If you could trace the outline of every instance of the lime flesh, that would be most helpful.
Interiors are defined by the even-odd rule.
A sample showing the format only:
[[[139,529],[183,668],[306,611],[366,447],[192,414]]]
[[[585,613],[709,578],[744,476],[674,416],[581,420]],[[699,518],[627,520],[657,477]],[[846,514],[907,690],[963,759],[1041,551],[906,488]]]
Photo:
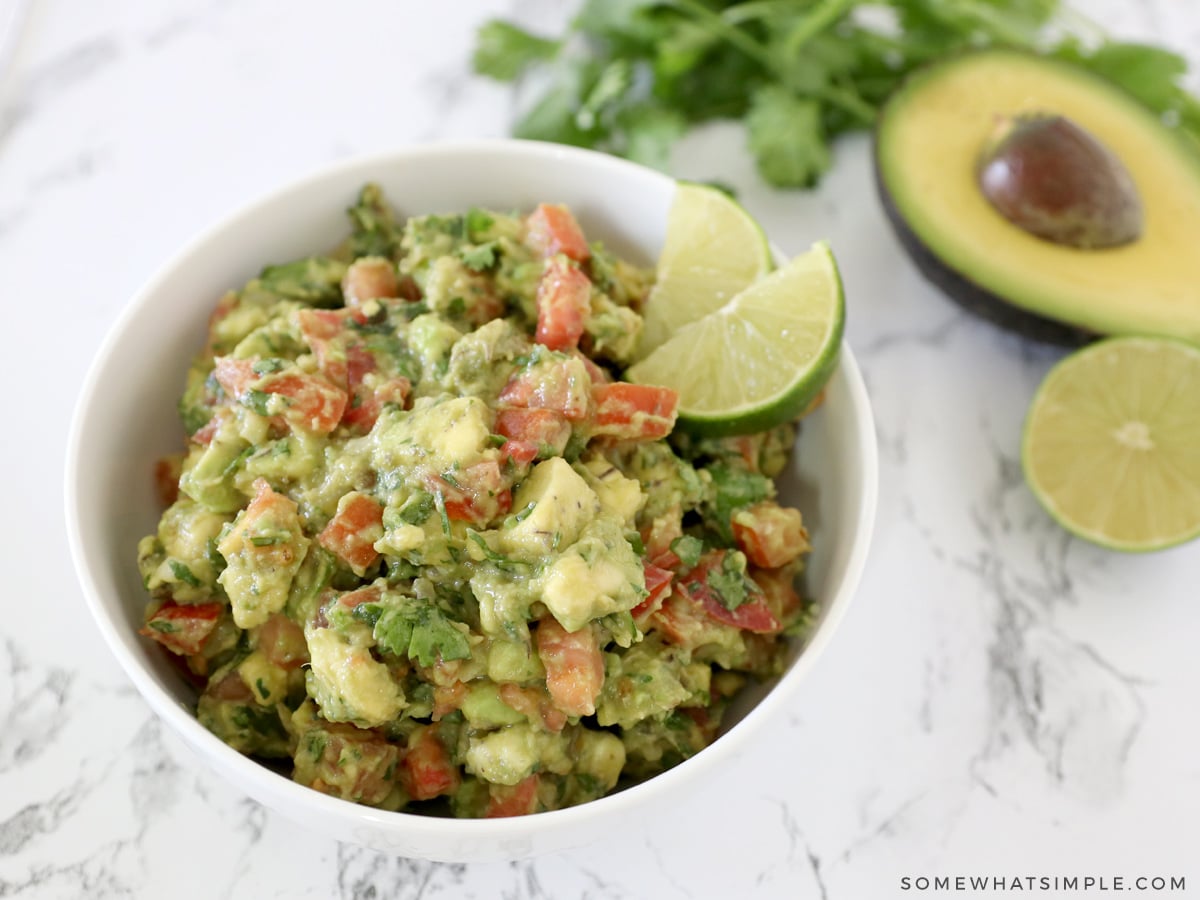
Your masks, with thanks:
[[[668,386],[680,392],[679,422],[693,433],[715,435],[749,433],[773,427],[798,417],[810,406],[834,370],[844,327],[844,302],[841,282],[833,255],[827,244],[821,243],[743,291],[721,309],[683,327],[645,359],[625,373],[630,381]]]
[[[1035,495],[1053,518],[1072,533],[1106,548],[1135,552],[1163,549],[1200,536],[1200,348],[1170,339],[1126,337],[1100,341],[1068,357],[1053,368],[1037,392],[1025,424],[1022,458],[1026,479]]]
[[[710,186],[680,182],[677,187],[669,215],[665,244],[658,261],[655,285],[649,296],[644,313],[644,329],[639,345],[639,356],[643,358],[672,336],[679,328],[723,307],[741,291],[771,269],[771,251],[761,227],[740,205],[726,194]]]

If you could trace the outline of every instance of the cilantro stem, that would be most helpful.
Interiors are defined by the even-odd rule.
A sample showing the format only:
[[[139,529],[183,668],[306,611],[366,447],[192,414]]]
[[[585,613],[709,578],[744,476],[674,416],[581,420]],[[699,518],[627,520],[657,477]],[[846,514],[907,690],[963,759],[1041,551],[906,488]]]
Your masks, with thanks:
[[[815,92],[817,96],[842,110],[865,125],[869,125],[874,122],[877,112],[874,106],[865,101],[853,89],[829,85]]]
[[[675,6],[690,15],[693,19],[706,23],[729,43],[760,64],[777,78],[782,76],[767,49],[747,33],[729,22],[696,0],[672,0]]]
[[[827,29],[846,14],[857,4],[858,0],[823,0],[797,24],[789,34],[784,46],[786,58],[790,59],[798,55],[804,44]]]

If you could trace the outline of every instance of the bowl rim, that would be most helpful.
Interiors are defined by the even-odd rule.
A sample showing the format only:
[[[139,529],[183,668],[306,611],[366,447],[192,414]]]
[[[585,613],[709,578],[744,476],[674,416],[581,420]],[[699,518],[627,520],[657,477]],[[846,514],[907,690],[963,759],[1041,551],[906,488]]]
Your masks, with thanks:
[[[831,640],[860,584],[871,544],[878,497],[878,449],[871,404],[861,372],[846,340],[842,340],[839,365],[862,440],[859,449],[863,471],[858,508],[854,511],[856,540],[851,548],[840,587],[829,599],[821,626],[777,684],[727,732],[696,755],[655,776],[587,803],[522,817],[487,819],[461,819],[382,810],[333,797],[299,784],[230,747],[202,726],[193,712],[168,694],[127,650],[114,620],[108,615],[80,525],[78,498],[87,463],[83,442],[92,420],[89,414],[101,389],[98,376],[108,367],[125,331],[177,268],[239,220],[290,195],[303,194],[326,180],[335,180],[353,172],[415,164],[428,157],[513,157],[528,161],[555,160],[599,170],[597,177],[634,175],[673,184],[677,179],[623,159],[576,147],[514,139],[479,139],[431,142],[355,156],[314,169],[256,197],[218,218],[166,259],[132,295],[109,328],[87,370],[72,417],[67,444],[64,491],[68,545],[76,575],[92,617],[111,653],[155,713],[168,722],[191,748],[258,802],[305,807],[350,827],[367,825],[396,833],[417,829],[423,838],[490,839],[513,838],[531,830],[571,827],[598,816],[621,815],[733,756],[763,722],[788,702],[790,692],[777,690],[786,681],[796,684],[808,673]]]

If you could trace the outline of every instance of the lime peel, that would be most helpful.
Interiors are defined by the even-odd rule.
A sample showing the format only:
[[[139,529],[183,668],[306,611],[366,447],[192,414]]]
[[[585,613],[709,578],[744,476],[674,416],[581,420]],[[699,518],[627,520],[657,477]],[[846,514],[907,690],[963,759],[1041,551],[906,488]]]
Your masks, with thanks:
[[[724,307],[678,330],[666,342],[625,374],[630,381],[668,386],[680,393],[679,423],[689,431],[709,436],[758,432],[795,419],[809,408],[835,369],[844,328],[844,294],[836,263],[828,244],[820,241],[804,254],[742,291]]]
[[[1147,552],[1168,548],[1200,536],[1200,348],[1179,340],[1144,337],[1120,337],[1097,342],[1063,359],[1051,370],[1039,388],[1026,419],[1022,444],[1022,462],[1027,484],[1051,517],[1071,533],[1106,548],[1130,552]]]

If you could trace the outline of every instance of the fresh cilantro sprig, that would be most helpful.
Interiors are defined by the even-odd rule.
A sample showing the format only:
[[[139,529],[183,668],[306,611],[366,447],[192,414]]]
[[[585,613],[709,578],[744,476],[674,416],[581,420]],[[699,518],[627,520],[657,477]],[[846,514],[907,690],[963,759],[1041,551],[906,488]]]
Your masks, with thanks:
[[[537,101],[514,127],[515,136],[592,147],[665,169],[672,144],[693,125],[721,118],[742,119],[750,150],[765,181],[781,188],[813,185],[831,164],[831,141],[841,133],[870,127],[887,96],[914,67],[968,48],[995,45],[1023,48],[1069,60],[1116,82],[1180,130],[1200,142],[1200,103],[1181,86],[1187,65],[1180,56],[1158,47],[1107,41],[1088,46],[1077,32],[1081,18],[1070,14],[1057,0],[614,0],[586,0],[564,34],[556,37],[537,36],[508,21],[490,20],[479,29],[474,59],[476,72],[503,81],[514,81],[533,66],[547,69],[550,77]]]

